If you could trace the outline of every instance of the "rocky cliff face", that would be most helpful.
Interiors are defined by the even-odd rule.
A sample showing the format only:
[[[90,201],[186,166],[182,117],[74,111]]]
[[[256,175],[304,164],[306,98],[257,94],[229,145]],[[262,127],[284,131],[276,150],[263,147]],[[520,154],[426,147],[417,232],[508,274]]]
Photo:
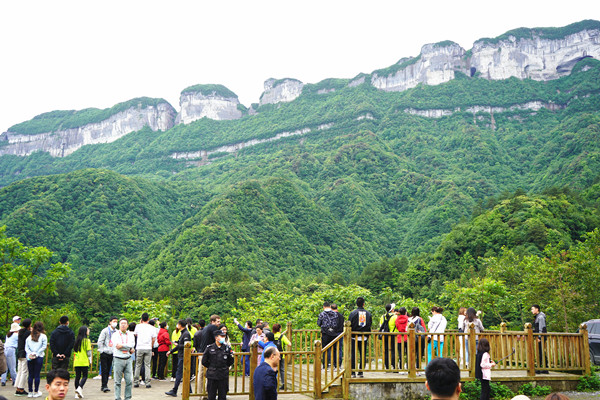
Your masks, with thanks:
[[[110,143],[132,132],[140,130],[148,125],[153,131],[167,130],[173,127],[176,114],[175,110],[169,103],[161,103],[156,106],[132,107],[124,111],[114,114],[107,119],[96,123],[91,123],[80,127],[53,132],[49,132],[32,135],[20,134],[8,131],[0,135],[0,140],[9,141],[7,145],[0,147],[0,156],[8,154],[22,156],[26,156],[38,151],[45,151],[56,157],[61,157],[69,155],[81,147],[88,144]]]
[[[181,111],[177,121],[186,124],[205,117],[215,120],[232,120],[242,118],[242,113],[238,107],[240,104],[238,98],[233,96],[227,97],[220,94],[214,91],[210,93],[203,93],[199,91],[191,91],[187,92],[183,92],[180,97],[180,103]]]
[[[281,102],[288,102],[292,101],[301,95],[304,84],[300,81],[293,79],[286,79],[280,80],[270,79],[264,82],[264,91],[260,99],[260,105],[269,104],[273,104]]]

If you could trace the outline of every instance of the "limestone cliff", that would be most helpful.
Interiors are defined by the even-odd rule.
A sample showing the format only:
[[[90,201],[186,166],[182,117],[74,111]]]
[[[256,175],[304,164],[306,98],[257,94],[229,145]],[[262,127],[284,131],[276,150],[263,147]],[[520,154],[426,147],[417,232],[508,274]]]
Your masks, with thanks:
[[[0,141],[8,141],[6,145],[0,147],[0,155],[11,155],[26,156],[38,151],[49,152],[51,156],[60,157],[67,156],[83,146],[89,144],[110,143],[132,132],[140,130],[145,127],[149,127],[153,131],[164,131],[173,127],[176,114],[175,110],[168,102],[161,102],[155,105],[141,105],[133,106],[109,116],[103,120],[76,127],[32,134],[27,134],[9,131],[3,133],[0,137]]]
[[[180,104],[181,110],[178,118],[178,122],[186,124],[205,117],[215,120],[230,120],[242,118],[242,113],[237,95],[222,85],[196,85],[182,91],[180,98]]]
[[[304,84],[300,81],[293,79],[285,78],[287,79],[276,80],[271,78],[264,82],[264,91],[260,98],[260,105],[269,104],[275,104],[281,102],[291,102],[302,94]]]

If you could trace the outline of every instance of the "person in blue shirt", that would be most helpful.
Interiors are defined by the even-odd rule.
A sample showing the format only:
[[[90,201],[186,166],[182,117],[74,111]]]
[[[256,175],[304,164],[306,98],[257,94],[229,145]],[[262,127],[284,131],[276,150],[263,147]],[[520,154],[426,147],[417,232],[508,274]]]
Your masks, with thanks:
[[[263,353],[261,355],[260,361],[262,364],[265,360],[265,356],[264,351],[268,349],[266,348],[273,347],[277,348],[275,343],[274,342],[275,338],[274,337],[274,333],[270,332],[269,332],[265,334],[266,341],[265,342],[261,341],[258,342],[258,345],[263,349]]]
[[[263,351],[264,360],[255,370],[253,378],[253,383],[255,400],[277,400],[277,376],[280,360],[280,354],[276,346],[270,346]]]

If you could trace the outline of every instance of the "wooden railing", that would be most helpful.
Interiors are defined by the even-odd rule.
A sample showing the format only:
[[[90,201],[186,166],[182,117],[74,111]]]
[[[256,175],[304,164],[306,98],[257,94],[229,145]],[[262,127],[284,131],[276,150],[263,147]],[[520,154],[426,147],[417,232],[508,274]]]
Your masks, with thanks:
[[[406,379],[400,376],[377,374],[383,372],[398,372],[415,381],[424,380],[422,376],[429,361],[436,357],[447,357],[455,360],[461,370],[467,372],[470,380],[475,378],[475,363],[476,345],[479,339],[486,338],[490,343],[490,355],[497,363],[496,369],[507,371],[526,371],[527,376],[534,377],[537,370],[571,372],[585,374],[590,374],[590,363],[587,327],[583,324],[577,333],[557,333],[533,334],[531,324],[526,324],[524,331],[506,331],[504,324],[499,331],[486,331],[476,334],[472,328],[469,333],[450,331],[441,334],[419,333],[415,331],[414,324],[410,324],[407,333],[387,332],[351,332],[350,323],[346,322],[344,332],[323,347],[318,330],[293,330],[289,324],[286,333],[292,344],[292,351],[283,351],[285,367],[285,389],[279,393],[311,394],[316,398],[323,398],[323,393],[337,384],[341,385],[342,395],[346,400],[349,396],[349,385],[354,381],[361,381],[353,375],[369,373],[369,381],[396,382]],[[253,383],[254,370],[258,364],[258,351],[255,344],[249,352],[234,351],[234,365],[230,371],[230,395],[248,395],[250,400],[254,400]],[[195,370],[199,372],[199,353],[193,353],[189,342],[184,351],[183,382],[190,382],[192,359],[196,360]],[[183,400],[187,400],[191,397],[202,397],[207,396],[204,379],[197,379],[190,390],[189,385],[183,385]],[[250,377],[244,377],[243,356],[250,356]],[[352,358],[353,351],[355,355],[354,365]]]

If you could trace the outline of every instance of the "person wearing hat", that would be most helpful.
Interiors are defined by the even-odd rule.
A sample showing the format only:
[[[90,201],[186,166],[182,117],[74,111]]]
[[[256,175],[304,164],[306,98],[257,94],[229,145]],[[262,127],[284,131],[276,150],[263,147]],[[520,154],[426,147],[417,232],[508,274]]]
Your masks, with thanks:
[[[234,362],[233,353],[231,347],[225,343],[225,338],[226,334],[220,330],[214,331],[215,343],[208,345],[205,350],[202,360],[202,365],[207,368],[206,375],[208,400],[216,400],[218,392],[218,400],[226,400],[226,396],[228,391],[229,381],[229,368]]]
[[[7,374],[10,373],[10,376],[13,382],[13,386],[15,385],[16,377],[17,376],[16,369],[16,352],[18,345],[18,333],[21,328],[18,322],[12,322],[10,330],[6,337],[5,349],[5,355],[7,366],[7,371],[1,375],[1,385],[6,387],[7,378]],[[13,321],[15,320],[13,317]],[[20,317],[18,320],[20,321]]]

